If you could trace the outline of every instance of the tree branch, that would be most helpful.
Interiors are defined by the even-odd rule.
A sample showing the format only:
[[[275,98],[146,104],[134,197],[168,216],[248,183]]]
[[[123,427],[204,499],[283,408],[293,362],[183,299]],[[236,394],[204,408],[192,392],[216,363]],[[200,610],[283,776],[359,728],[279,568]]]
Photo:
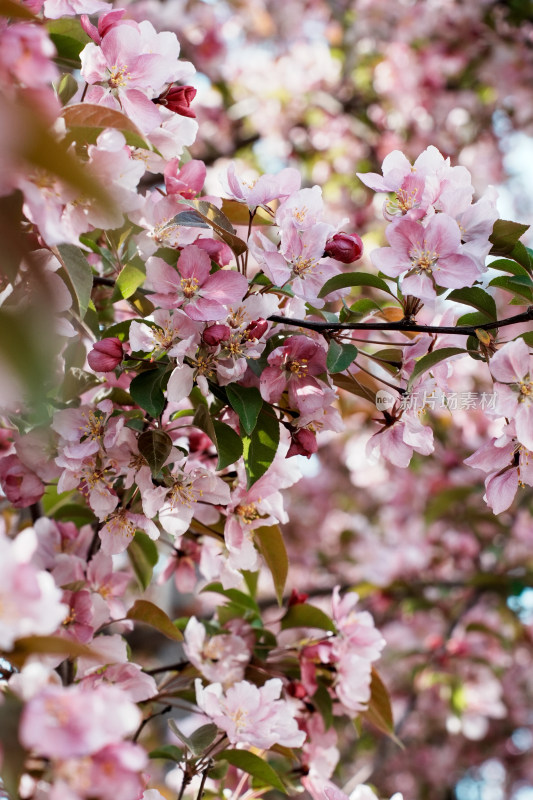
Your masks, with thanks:
[[[323,333],[344,330],[365,330],[374,331],[378,330],[389,331],[417,332],[441,334],[453,334],[467,336],[476,336],[476,330],[490,330],[533,320],[533,306],[529,306],[526,312],[498,321],[485,323],[474,326],[443,326],[421,325],[406,321],[379,323],[336,323],[293,319],[274,314],[268,318],[269,321],[308,329]]]

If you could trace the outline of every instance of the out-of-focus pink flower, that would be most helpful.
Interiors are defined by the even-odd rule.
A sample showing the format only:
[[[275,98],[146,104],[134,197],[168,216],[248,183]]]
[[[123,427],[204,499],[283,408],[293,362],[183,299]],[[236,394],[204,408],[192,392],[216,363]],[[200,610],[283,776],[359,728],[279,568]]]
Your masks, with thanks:
[[[10,650],[17,638],[32,635],[50,635],[67,615],[68,607],[61,602],[61,594],[49,572],[36,569],[30,561],[37,546],[37,539],[33,529],[26,529],[11,542],[0,530],[0,649]]]
[[[105,747],[115,743],[136,730],[141,718],[140,710],[124,693],[114,687],[101,685],[94,689],[86,689],[78,684],[66,687],[50,686],[46,687],[32,698],[23,711],[20,727],[20,736],[22,744],[40,755],[54,759],[65,759],[93,754]]]
[[[12,454],[0,459],[0,485],[8,500],[15,506],[21,508],[27,507],[39,501],[43,495],[45,490],[45,486],[38,476],[21,462],[17,455]]]
[[[225,688],[243,679],[246,666],[250,662],[251,652],[244,639],[238,635],[227,633],[222,633],[208,638],[204,625],[195,618],[191,616],[184,633],[184,647],[186,655],[194,666],[209,680],[220,682]]]
[[[341,232],[336,234],[328,240],[323,254],[346,264],[352,263],[358,260],[362,257],[364,248],[362,240],[357,234],[349,234]]]
[[[123,347],[121,341],[116,337],[108,337],[96,342],[87,357],[89,365],[95,372],[111,372],[121,363],[123,356]]]

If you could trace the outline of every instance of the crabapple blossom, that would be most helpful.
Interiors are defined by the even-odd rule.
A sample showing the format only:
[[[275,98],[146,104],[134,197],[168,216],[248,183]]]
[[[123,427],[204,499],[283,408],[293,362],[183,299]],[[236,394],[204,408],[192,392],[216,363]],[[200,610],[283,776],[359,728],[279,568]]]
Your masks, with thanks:
[[[270,748],[275,744],[288,747],[300,747],[307,737],[304,731],[299,730],[291,705],[280,697],[282,689],[282,681],[273,677],[260,688],[245,680],[235,683],[224,692],[221,683],[212,683],[204,688],[200,679],[195,680],[197,705],[220,728],[225,731],[231,744],[242,743],[262,749]]]
[[[410,219],[400,218],[388,227],[386,233],[390,247],[379,248],[371,253],[371,259],[376,267],[391,277],[399,277],[405,273],[401,283],[403,293],[425,300],[433,300],[436,296],[435,287],[460,288],[472,285],[480,275],[480,271],[475,261],[462,250],[460,232],[455,220],[443,213],[429,218],[425,226]]]
[[[496,395],[496,412],[514,420],[517,438],[529,451],[533,451],[533,361],[530,355],[528,347],[523,339],[519,338],[502,346],[490,360],[490,370],[497,382],[494,388]]]
[[[63,621],[69,609],[62,600],[61,592],[56,586],[52,577],[48,572],[36,568],[31,562],[31,557],[37,546],[37,537],[33,529],[27,529],[19,534],[13,541],[8,540],[3,528],[0,532],[1,572],[0,608],[0,647],[8,651],[12,649],[17,639],[27,636],[52,634]]]

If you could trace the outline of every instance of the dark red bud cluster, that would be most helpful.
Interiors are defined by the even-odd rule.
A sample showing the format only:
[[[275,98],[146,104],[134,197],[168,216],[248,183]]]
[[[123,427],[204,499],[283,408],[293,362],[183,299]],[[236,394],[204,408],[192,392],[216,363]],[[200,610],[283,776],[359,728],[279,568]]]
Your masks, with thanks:
[[[115,337],[109,337],[95,343],[87,358],[90,367],[96,372],[111,372],[121,363],[123,356],[123,346],[120,340]]]
[[[324,253],[325,256],[331,257],[343,263],[348,264],[357,261],[362,257],[364,248],[362,240],[357,234],[337,233],[332,238],[327,241]]]
[[[153,102],[164,106],[173,112],[186,117],[195,118],[197,114],[189,107],[195,97],[197,92],[195,88],[191,86],[183,86],[181,87],[171,87],[158,97],[153,99]]]

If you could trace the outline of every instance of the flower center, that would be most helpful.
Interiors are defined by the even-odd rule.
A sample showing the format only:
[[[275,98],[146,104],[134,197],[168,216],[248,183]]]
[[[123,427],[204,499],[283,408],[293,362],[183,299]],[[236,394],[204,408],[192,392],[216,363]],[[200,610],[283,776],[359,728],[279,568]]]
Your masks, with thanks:
[[[245,524],[249,524],[260,516],[255,504],[251,503],[249,504],[239,505],[235,508],[235,512],[242,520]]]
[[[422,246],[419,242],[414,244],[409,253],[412,264],[417,273],[424,272],[431,274],[435,265],[437,264],[439,257],[439,253],[426,247],[426,241],[425,239]]]
[[[116,63],[110,70],[109,85],[113,88],[117,88],[125,86],[130,79],[130,74],[127,65],[119,66]]]
[[[523,402],[533,397],[533,381],[529,380],[527,382],[523,381],[520,382],[519,396],[518,401]]]
[[[183,293],[185,297],[189,299],[193,297],[197,292],[199,285],[199,281],[195,278],[182,278],[180,282],[181,288]]]
[[[286,370],[293,374],[295,377],[300,378],[304,377],[307,373],[308,367],[308,359],[302,359],[299,361],[295,360],[291,360],[287,362],[286,366]]]
[[[311,270],[315,267],[318,262],[311,258],[306,258],[299,256],[293,263],[293,271],[296,276],[300,276]]]

